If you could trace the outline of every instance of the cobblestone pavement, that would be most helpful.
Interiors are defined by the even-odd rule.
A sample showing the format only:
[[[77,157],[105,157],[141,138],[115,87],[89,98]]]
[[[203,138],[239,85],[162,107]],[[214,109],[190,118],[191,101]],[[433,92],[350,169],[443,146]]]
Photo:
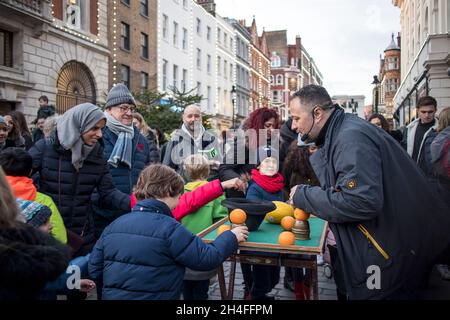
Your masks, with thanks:
[[[319,265],[318,273],[319,300],[336,300],[336,287],[333,279],[329,279],[325,277],[323,267]],[[274,296],[276,300],[295,300],[295,296],[293,292],[284,288],[283,284],[284,274],[284,268],[281,268],[280,281],[276,287],[272,291],[269,295]],[[236,275],[234,293],[233,300],[242,300],[244,295],[243,277],[241,272],[241,268],[238,262],[236,269]],[[211,284],[209,292],[209,300],[221,300],[219,284],[216,276],[214,283]],[[228,287],[228,278],[230,267],[230,262],[225,262],[224,267],[226,282]]]

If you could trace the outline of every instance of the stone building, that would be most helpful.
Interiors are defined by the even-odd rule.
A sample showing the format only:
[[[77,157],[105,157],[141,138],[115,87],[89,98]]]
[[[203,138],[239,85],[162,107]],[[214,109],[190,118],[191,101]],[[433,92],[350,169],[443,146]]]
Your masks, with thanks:
[[[17,0],[1,0],[0,5],[0,62],[0,115],[12,110],[23,111],[30,121],[35,118],[38,106],[38,98],[42,95],[48,96],[51,104],[55,104],[58,112],[61,113],[77,104],[84,102],[98,103],[104,99],[102,94],[108,90],[108,59],[109,55],[107,35],[107,0],[91,1],[72,0],[68,1],[58,0],[37,0],[33,1]]]

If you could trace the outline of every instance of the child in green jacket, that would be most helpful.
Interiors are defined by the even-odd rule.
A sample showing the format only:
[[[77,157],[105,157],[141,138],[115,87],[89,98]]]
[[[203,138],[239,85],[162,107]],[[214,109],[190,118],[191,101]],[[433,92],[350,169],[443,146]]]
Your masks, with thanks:
[[[223,195],[202,207],[198,211],[187,216],[182,219],[182,224],[192,233],[197,234],[228,215],[227,209],[220,204],[225,198]],[[207,300],[210,281],[210,279],[216,275],[216,270],[198,272],[187,268],[186,271],[183,286],[183,296],[184,300]],[[210,165],[208,160],[203,155],[197,154],[186,157],[184,161],[183,167],[186,178],[192,181],[185,185],[185,192],[189,192],[209,182],[207,180],[210,174]]]

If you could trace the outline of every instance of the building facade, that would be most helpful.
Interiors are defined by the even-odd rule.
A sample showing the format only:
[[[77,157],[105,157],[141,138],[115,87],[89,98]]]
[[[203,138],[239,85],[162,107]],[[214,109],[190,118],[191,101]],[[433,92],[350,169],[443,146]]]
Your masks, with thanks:
[[[269,107],[271,99],[270,94],[270,55],[267,46],[265,32],[263,32],[261,37],[259,37],[255,19],[253,19],[251,26],[247,28],[251,35],[251,40],[249,53],[250,67],[251,99],[250,112],[261,107]]]
[[[0,1],[0,38],[2,42],[0,54],[0,115],[12,110],[22,111],[30,121],[36,117],[39,96],[47,95],[51,104],[55,104],[58,112],[62,113],[77,104],[85,102],[98,103],[104,101],[103,93],[108,90],[108,61],[109,55],[107,33],[107,1],[53,0],[38,0],[34,1],[16,0]]]
[[[266,32],[266,36],[268,48],[271,53],[271,74],[270,79],[271,85],[272,107],[278,110],[282,120],[287,120],[289,113],[289,108],[290,98],[292,94],[300,89],[301,81],[300,61],[299,57],[301,53],[301,48],[298,44],[298,42],[294,45],[289,45],[287,39],[287,30],[280,30],[278,31],[270,31]]]
[[[393,108],[400,127],[406,125],[416,118],[416,103],[421,96],[430,95],[438,100],[438,112],[444,108],[450,106],[450,78],[447,70],[450,65],[450,0],[392,0],[393,5],[400,9],[401,36],[401,82],[393,102]]]
[[[394,118],[393,101],[394,97],[400,85],[400,71],[401,61],[400,36],[399,34],[396,40],[393,33],[391,41],[388,47],[384,51],[384,56],[380,60],[380,68],[378,78],[380,83],[374,88],[374,99],[375,105],[378,110],[373,111],[383,114],[392,127],[394,123],[393,116]]]
[[[367,116],[367,112],[365,104],[365,95],[336,95],[332,97],[333,103],[336,103],[343,107],[346,113],[350,113],[356,115],[365,120]]]
[[[155,90],[157,81],[156,74],[157,33],[155,32],[157,25],[157,0],[143,0],[139,1],[123,0],[112,0],[108,12],[108,29],[113,32],[108,32],[109,49],[111,53],[109,61],[109,88],[118,83],[125,83],[132,92],[137,93],[143,90]]]
[[[235,73],[235,89],[233,93],[233,103],[235,111],[234,122],[235,122],[233,126],[238,126],[249,114],[249,110],[251,102],[250,72],[249,49],[251,39],[251,35],[245,27],[245,22],[227,18],[228,23],[233,26],[235,33],[234,39],[235,39],[236,60]]]

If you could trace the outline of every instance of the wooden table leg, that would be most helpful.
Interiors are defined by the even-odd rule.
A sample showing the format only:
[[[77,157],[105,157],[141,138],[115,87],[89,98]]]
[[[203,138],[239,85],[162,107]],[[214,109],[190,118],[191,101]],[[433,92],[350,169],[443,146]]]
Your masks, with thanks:
[[[227,300],[233,300],[234,288],[235,280],[236,266],[237,262],[235,258],[233,257],[231,261],[230,270],[230,274],[228,292],[228,296]]]
[[[313,299],[315,300],[319,300],[318,293],[318,270],[317,261],[313,261],[311,270],[312,272],[312,281],[313,295]]]
[[[218,274],[219,286],[221,295],[221,299],[224,300],[227,298],[227,292],[224,273],[223,263],[219,266],[218,270]]]

